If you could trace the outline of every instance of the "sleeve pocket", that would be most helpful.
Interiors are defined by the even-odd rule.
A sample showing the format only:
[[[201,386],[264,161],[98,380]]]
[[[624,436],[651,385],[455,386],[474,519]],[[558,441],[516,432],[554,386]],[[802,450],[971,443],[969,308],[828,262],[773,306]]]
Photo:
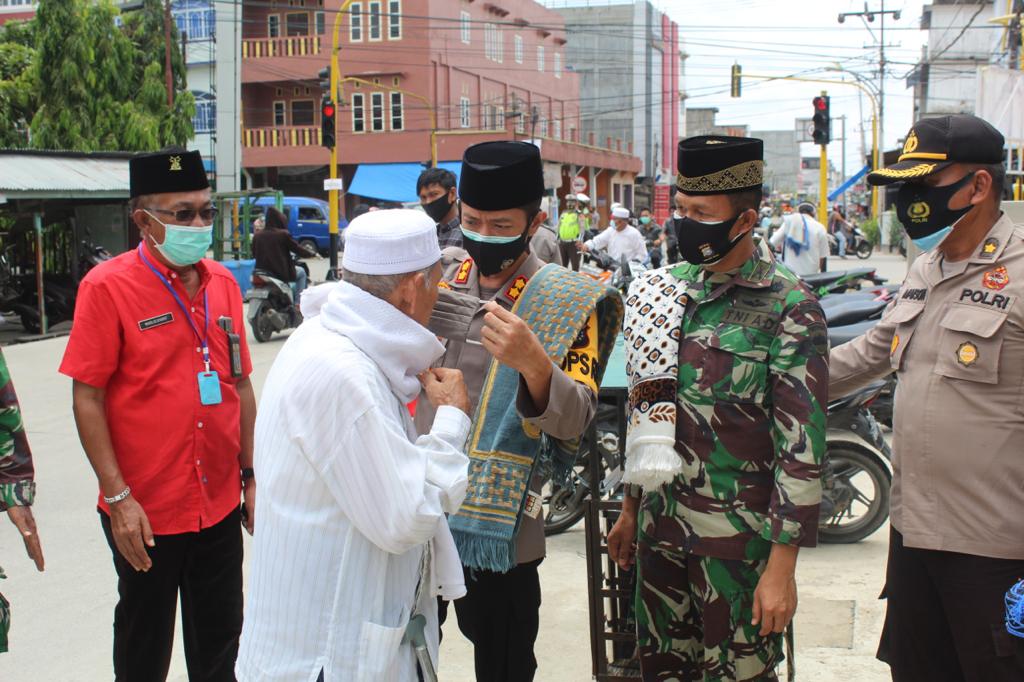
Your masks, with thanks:
[[[902,302],[896,305],[886,319],[895,326],[890,352],[890,362],[892,369],[900,370],[903,355],[913,336],[921,314],[924,309],[924,304],[919,304]]]

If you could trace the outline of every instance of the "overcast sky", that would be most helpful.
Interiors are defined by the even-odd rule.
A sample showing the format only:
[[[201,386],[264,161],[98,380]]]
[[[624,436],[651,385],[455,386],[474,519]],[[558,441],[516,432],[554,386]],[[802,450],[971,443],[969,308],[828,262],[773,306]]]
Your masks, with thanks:
[[[880,18],[869,24],[874,36],[859,18],[848,17],[843,25],[838,22],[839,12],[864,11],[864,0],[820,0],[815,2],[787,0],[662,0],[656,4],[679,24],[687,54],[684,87],[688,94],[687,107],[719,107],[718,122],[728,124],[749,124],[752,130],[781,130],[794,128],[794,119],[811,117],[813,97],[826,88],[831,98],[834,139],[841,136],[840,116],[847,115],[847,171],[853,173],[860,157],[861,113],[857,89],[852,86],[744,79],[741,99],[729,97],[730,67],[737,61],[746,73],[771,76],[799,74],[807,77],[840,80],[845,75],[831,70],[838,64],[878,83]],[[890,61],[885,82],[885,145],[891,149],[912,125],[912,90],[905,87],[905,77],[919,57],[927,34],[919,30],[922,2],[915,0],[886,0],[885,10],[901,10],[900,20],[885,16],[886,59]],[[864,97],[863,106],[866,145],[870,148],[870,105]],[[840,143],[834,142],[829,149],[830,157],[840,166]],[[812,144],[804,146],[804,155],[817,154]],[[879,10],[881,0],[870,0],[869,9]]]

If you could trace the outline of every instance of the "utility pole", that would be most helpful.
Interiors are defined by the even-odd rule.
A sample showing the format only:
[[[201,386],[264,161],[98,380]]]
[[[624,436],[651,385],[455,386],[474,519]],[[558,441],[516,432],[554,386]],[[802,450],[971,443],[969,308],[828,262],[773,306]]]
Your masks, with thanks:
[[[170,0],[165,0],[164,12],[165,52],[165,84],[169,109],[174,107],[171,49],[172,44],[171,37],[171,9]]]
[[[842,157],[841,172],[842,181],[844,184],[847,178],[846,165],[846,160],[847,156],[846,151],[846,139],[847,135],[846,126],[846,114],[840,117],[842,121],[842,136],[841,153]],[[848,214],[848,204],[847,200],[848,192],[844,192],[842,196],[843,208],[844,212]]]
[[[878,115],[878,137],[881,156],[880,164],[884,166],[884,84],[886,67],[887,63],[885,53],[886,44],[884,31],[886,15],[892,15],[893,19],[898,21],[901,16],[901,10],[885,10],[885,0],[880,0],[880,9],[875,11],[869,10],[866,3],[864,12],[848,12],[840,13],[838,17],[838,23],[844,23],[847,17],[860,17],[870,32],[869,22],[874,22],[876,17],[880,18],[878,85],[877,101]],[[881,215],[885,206],[878,206],[876,218],[881,229]]]

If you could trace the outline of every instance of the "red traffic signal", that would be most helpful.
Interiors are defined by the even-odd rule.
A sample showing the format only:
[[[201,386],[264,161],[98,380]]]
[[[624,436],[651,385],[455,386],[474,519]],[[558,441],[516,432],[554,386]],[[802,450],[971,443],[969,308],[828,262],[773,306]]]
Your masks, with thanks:
[[[827,97],[822,96],[818,96],[813,99],[813,105],[816,110],[822,111],[826,111],[829,107]]]
[[[830,101],[828,95],[824,95],[813,98],[813,102],[814,112],[812,118],[812,138],[815,144],[822,145],[827,145],[831,139]]]
[[[321,113],[321,139],[322,145],[328,148],[334,148],[336,145],[336,105],[331,99],[326,98],[322,100]]]
[[[333,117],[335,114],[335,108],[334,104],[330,102],[323,103],[322,111],[322,115],[326,117]]]

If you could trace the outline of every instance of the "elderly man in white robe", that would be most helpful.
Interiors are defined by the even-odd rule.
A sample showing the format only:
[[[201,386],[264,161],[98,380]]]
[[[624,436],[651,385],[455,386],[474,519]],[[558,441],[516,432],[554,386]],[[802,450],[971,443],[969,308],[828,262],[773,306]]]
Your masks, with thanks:
[[[456,512],[466,492],[468,459],[462,452],[470,427],[468,395],[460,371],[430,368],[444,348],[425,326],[436,301],[442,271],[434,221],[418,210],[385,210],[359,216],[347,229],[342,282],[311,289],[303,299],[304,311],[314,313],[291,335],[276,359],[264,386],[256,427],[254,468],[261,490],[255,514],[257,524],[236,675],[240,681],[416,682],[418,660],[405,632],[412,616],[422,614],[431,667],[437,668],[437,597],[456,598],[465,593],[460,564],[445,516]],[[438,410],[429,434],[416,438],[407,406],[422,388]]]

